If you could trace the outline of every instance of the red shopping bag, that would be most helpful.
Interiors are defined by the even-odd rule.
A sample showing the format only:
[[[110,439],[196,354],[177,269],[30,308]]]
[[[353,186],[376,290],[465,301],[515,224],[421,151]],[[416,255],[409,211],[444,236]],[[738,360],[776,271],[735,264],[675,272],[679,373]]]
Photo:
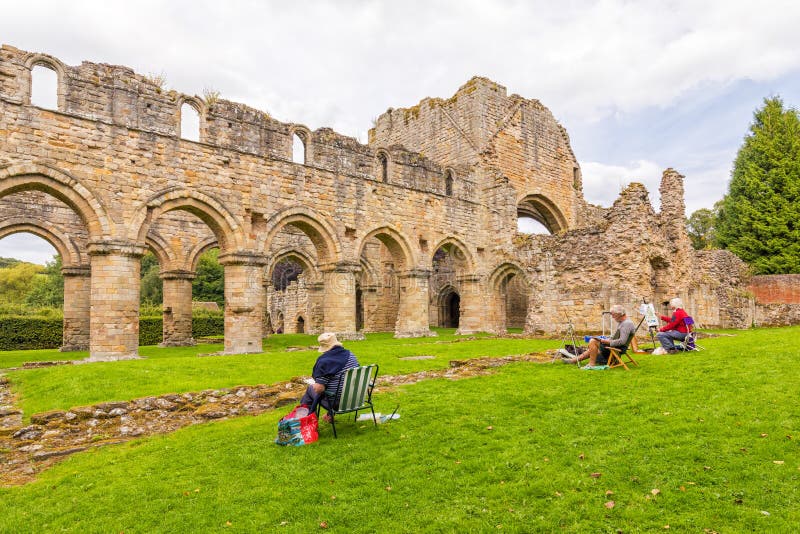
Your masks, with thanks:
[[[303,405],[299,405],[278,422],[278,436],[274,442],[279,445],[288,445],[299,446],[312,443],[318,440],[318,420],[315,412],[309,412],[308,406]]]

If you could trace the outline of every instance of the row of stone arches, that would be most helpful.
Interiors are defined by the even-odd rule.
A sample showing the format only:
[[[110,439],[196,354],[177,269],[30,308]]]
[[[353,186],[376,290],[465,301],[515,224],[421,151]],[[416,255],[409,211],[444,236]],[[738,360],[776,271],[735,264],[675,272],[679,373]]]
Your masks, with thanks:
[[[377,300],[364,298],[387,288],[376,280],[382,275],[361,256],[369,244],[379,244],[390,261],[395,282],[389,289],[396,295],[394,330],[400,336],[430,335],[428,279],[433,258],[394,227],[384,225],[354,236],[353,244],[343,245],[341,231],[324,217],[305,206],[287,207],[268,216],[254,216],[248,221],[239,220],[211,195],[175,187],[155,194],[137,207],[127,208],[127,221],[112,220],[101,201],[74,177],[53,167],[25,163],[0,169],[0,199],[24,192],[41,192],[70,208],[82,224],[83,245],[70,238],[75,228],[60,228],[33,217],[3,220],[0,230],[7,234],[24,231],[38,235],[54,245],[76,281],[67,293],[84,299],[76,314],[88,319],[89,344],[96,357],[122,357],[136,353],[137,340],[138,287],[130,287],[138,272],[138,258],[150,248],[160,263],[165,295],[173,299],[169,306],[172,326],[186,324],[191,315],[191,279],[201,252],[218,245],[226,276],[226,350],[233,352],[260,351],[263,299],[262,282],[279,259],[290,256],[304,261],[314,295],[311,309],[303,317],[304,330],[312,325],[355,336]],[[481,284],[475,272],[479,269],[468,248],[456,237],[446,237],[434,250],[444,250],[457,262],[460,285]],[[206,225],[208,233],[176,248],[173,237],[154,231],[164,218],[175,227],[185,228],[196,218],[198,226]],[[479,303],[481,290],[475,290],[470,319],[461,331],[485,330]],[[303,237],[306,246],[275,249],[287,227]],[[184,218],[169,219],[173,213],[181,213]]]

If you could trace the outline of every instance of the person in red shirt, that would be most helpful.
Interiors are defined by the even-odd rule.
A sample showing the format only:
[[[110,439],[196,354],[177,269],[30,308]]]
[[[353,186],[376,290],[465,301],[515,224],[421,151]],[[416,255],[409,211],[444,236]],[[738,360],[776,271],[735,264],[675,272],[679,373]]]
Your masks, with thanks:
[[[684,320],[688,315],[683,308],[683,304],[681,299],[676,297],[669,301],[669,309],[672,314],[670,317],[664,316],[660,316],[661,320],[668,323],[659,329],[657,337],[664,351],[670,354],[678,352],[673,342],[678,341],[684,341],[688,330]]]

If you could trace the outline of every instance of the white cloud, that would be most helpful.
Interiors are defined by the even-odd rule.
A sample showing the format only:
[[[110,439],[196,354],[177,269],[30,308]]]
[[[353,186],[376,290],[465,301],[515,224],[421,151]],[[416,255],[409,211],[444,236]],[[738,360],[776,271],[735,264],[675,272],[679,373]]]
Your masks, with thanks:
[[[658,190],[664,168],[654,162],[645,160],[637,160],[625,165],[611,165],[598,162],[582,162],[581,167],[584,195],[588,202],[606,207],[610,206],[626,186],[632,182],[636,182],[644,184],[648,191],[651,204],[657,209],[659,205],[658,196]]]
[[[0,239],[0,257],[18,259],[36,264],[43,265],[52,260],[57,251],[47,242],[29,233],[17,233]]]

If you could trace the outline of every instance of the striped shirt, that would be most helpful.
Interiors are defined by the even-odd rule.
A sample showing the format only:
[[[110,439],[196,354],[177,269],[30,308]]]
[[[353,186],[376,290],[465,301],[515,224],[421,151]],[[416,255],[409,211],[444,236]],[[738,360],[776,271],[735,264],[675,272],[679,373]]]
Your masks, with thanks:
[[[315,378],[315,382],[324,385],[326,389],[326,394],[335,394],[336,403],[338,406],[338,400],[342,383],[343,376],[346,371],[350,369],[359,367],[360,365],[354,354],[350,352],[346,363],[341,372],[333,376],[323,376]]]

